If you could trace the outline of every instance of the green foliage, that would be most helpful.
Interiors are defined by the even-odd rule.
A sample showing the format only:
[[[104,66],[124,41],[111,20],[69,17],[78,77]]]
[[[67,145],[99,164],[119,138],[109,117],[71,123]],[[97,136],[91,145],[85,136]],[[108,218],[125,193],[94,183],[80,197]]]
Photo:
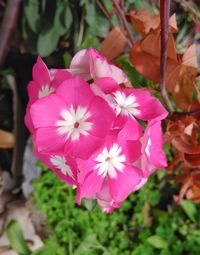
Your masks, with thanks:
[[[163,173],[165,171],[160,171],[150,178],[149,182],[138,192],[131,194],[127,200],[123,203],[121,208],[116,210],[112,215],[103,214],[97,206],[83,202],[81,206],[77,206],[74,202],[75,196],[75,190],[60,181],[54,174],[41,164],[43,169],[43,173],[40,179],[36,180],[34,184],[35,190],[34,195],[36,207],[46,215],[48,220],[48,228],[51,233],[49,237],[46,241],[46,244],[57,243],[59,248],[56,251],[55,255],[64,255],[68,254],[83,255],[143,255],[179,255],[183,254],[194,255],[199,255],[200,235],[200,216],[196,212],[199,206],[192,204],[191,209],[182,209],[183,206],[178,206],[173,203],[172,197],[166,197],[166,188],[170,190],[169,183],[164,184]],[[85,208],[85,203],[88,208],[94,210],[90,211]],[[193,221],[195,216],[195,224]]]
[[[20,255],[29,255],[30,253],[30,251],[24,239],[23,234],[21,230],[20,226],[18,222],[14,220],[11,220],[7,227],[6,232],[7,236],[12,248]]]
[[[18,222],[14,220],[11,220],[8,225],[6,231],[7,236],[11,246],[17,253],[19,255],[44,255],[55,254],[57,249],[58,248],[56,244],[47,245],[41,248],[40,248],[33,252],[30,250],[24,238],[22,231]]]
[[[96,4],[95,0],[84,0],[80,1],[66,0],[58,0],[53,2],[49,0],[26,0],[24,6],[22,21],[22,35],[30,52],[36,52],[43,57],[47,57],[57,49],[58,45],[61,40],[68,41],[70,46],[75,50],[88,47],[98,47],[100,38],[105,38],[110,28],[109,22],[105,16]],[[109,4],[106,4],[106,8],[110,8]]]

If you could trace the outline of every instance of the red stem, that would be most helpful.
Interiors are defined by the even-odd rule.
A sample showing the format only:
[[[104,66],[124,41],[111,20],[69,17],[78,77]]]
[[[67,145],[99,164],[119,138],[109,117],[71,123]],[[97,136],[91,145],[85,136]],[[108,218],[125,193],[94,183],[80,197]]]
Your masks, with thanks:
[[[170,0],[160,0],[160,14],[161,34],[161,45],[160,64],[160,87],[161,93],[166,102],[168,106],[170,111],[173,111],[173,107],[169,99],[166,89],[166,74],[167,54],[167,46],[169,35],[169,20],[170,4]]]
[[[135,43],[135,39],[130,29],[127,21],[123,10],[120,6],[117,0],[112,0],[113,5],[114,5],[119,16],[123,24],[124,28],[126,31],[132,45]]]

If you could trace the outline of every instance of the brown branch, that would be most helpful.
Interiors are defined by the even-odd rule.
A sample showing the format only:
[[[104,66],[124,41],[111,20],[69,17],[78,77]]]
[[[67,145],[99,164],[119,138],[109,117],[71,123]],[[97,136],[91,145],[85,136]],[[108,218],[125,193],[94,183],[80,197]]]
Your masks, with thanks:
[[[128,46],[132,46],[136,41],[129,27],[129,25],[126,18],[123,10],[120,6],[117,0],[112,0],[112,2],[114,6],[116,9],[117,13],[120,18],[121,21],[124,28],[127,33],[128,36],[131,43],[132,44]]]
[[[167,93],[166,88],[166,74],[167,54],[167,44],[169,36],[169,20],[170,4],[170,0],[160,0],[160,13],[161,33],[161,45],[160,64],[160,87],[161,93],[167,104],[170,111],[173,112],[173,107]]]
[[[195,116],[200,114],[200,109],[196,109],[192,111],[182,112],[173,112],[172,117],[181,116],[194,116],[195,118]]]
[[[106,9],[104,7],[102,3],[98,0],[96,0],[96,2],[99,7],[106,17],[110,20],[111,18],[110,12],[109,14]]]
[[[6,56],[9,49],[13,33],[15,31],[19,14],[20,8],[22,1],[23,0],[8,0],[6,6],[6,8],[4,14],[3,19],[0,30],[0,39],[1,37],[0,44],[0,66],[1,66]]]

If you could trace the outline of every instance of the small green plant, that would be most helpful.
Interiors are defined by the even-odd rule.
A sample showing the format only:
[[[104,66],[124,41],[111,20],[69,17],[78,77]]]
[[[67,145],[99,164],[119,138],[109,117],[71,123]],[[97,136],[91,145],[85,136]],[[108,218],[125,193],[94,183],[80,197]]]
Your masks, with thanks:
[[[85,208],[84,204],[80,207],[74,204],[74,200],[75,192],[69,188],[57,178],[48,168],[41,164],[43,171],[42,177],[34,182],[35,191],[34,194],[35,203],[38,210],[43,212],[47,217],[48,222],[47,227],[51,232],[45,244],[57,243],[59,245],[54,255],[87,255],[122,255],[120,254],[129,255],[180,255],[184,254],[193,255],[199,255],[200,239],[200,217],[197,212],[200,206],[193,204],[188,205],[184,201],[179,207],[174,203],[172,197],[168,191],[174,188],[169,183],[165,184],[163,170],[158,171],[140,191],[133,194],[123,203],[122,207],[117,210],[111,215],[103,214],[96,206],[91,212]]]

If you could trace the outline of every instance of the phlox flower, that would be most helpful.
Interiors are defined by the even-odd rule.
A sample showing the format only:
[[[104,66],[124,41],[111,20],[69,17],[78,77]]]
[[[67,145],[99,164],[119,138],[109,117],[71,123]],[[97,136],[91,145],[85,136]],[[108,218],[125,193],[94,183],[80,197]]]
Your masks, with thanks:
[[[126,141],[120,141],[118,138],[118,132],[114,131],[109,134],[106,140],[104,145],[95,153],[92,154],[90,158],[86,160],[78,159],[77,161],[78,167],[80,170],[80,187],[78,196],[77,200],[79,201],[82,198],[88,197],[94,194],[98,197],[101,193],[105,182],[107,182],[110,197],[109,199],[112,203],[112,204],[121,202],[134,190],[136,185],[139,184],[142,177],[142,173],[140,169],[131,164],[138,159],[140,155],[140,146],[136,145],[140,142],[133,141],[129,141],[129,146],[126,145]],[[99,199],[102,200],[100,196]]]
[[[139,189],[147,182],[150,175],[158,169],[166,166],[166,158],[162,148],[163,140],[161,122],[168,114],[158,99],[152,96],[150,92],[140,89],[122,87],[128,80],[126,76],[122,70],[110,62],[95,49],[85,49],[78,52],[72,60],[69,69],[48,69],[40,57],[33,68],[33,79],[28,86],[29,101],[26,112],[25,123],[32,134],[34,147],[34,154],[46,164],[65,183],[76,187],[77,192],[76,201],[79,205],[82,199],[95,199],[103,212],[110,213],[121,206],[122,202],[133,192]]]
[[[30,108],[30,112],[34,127],[36,129],[34,141],[36,147],[39,152],[52,153],[59,153],[73,156],[74,157],[86,158],[103,144],[105,136],[107,135],[114,119],[115,115],[113,111],[103,99],[94,95],[89,86],[85,81],[80,78],[76,77],[67,80],[58,87],[55,93],[39,100],[32,104]]]
[[[117,116],[116,125],[121,125],[122,127],[129,117],[136,118],[141,120],[148,121],[155,119],[160,120],[165,119],[168,113],[157,98],[153,97],[149,92],[141,89],[127,88],[120,88],[118,84],[114,80],[110,78],[103,78],[99,79],[92,84],[91,87],[96,95],[98,95],[105,99],[115,111]]]

